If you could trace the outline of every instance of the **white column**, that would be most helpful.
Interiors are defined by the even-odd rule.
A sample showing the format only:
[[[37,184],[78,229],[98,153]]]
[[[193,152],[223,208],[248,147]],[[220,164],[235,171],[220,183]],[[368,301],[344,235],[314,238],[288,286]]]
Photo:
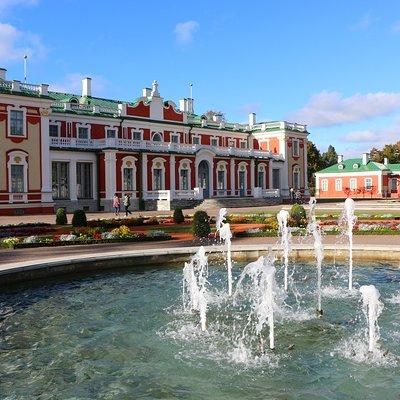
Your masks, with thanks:
[[[306,192],[308,192],[308,164],[307,145],[307,141],[305,138],[303,141],[303,145],[304,163],[304,187]]]
[[[143,194],[142,196],[144,199],[145,195],[145,191],[146,193],[148,189],[147,184],[147,175],[148,171],[147,154],[142,153],[142,192]]]
[[[254,174],[255,167],[255,163],[254,159],[251,159],[250,162],[250,189],[252,190],[252,194],[255,186],[255,172]]]
[[[235,194],[235,160],[232,158],[231,157],[230,164],[230,182],[231,196],[234,196]]]
[[[70,200],[73,201],[77,201],[77,184],[76,165],[76,161],[72,159],[71,159],[69,167],[69,172],[70,180],[69,184],[70,192]]]
[[[170,198],[171,200],[174,199],[175,185],[175,170],[176,166],[175,159],[175,155],[171,155],[170,158]]]
[[[104,157],[105,167],[105,199],[112,200],[114,195],[116,191],[116,151],[104,151],[105,159]]]
[[[41,112],[41,176],[42,174],[41,201],[44,202],[53,202],[52,195],[51,169],[50,152],[49,124],[50,110],[46,109],[42,109]]]
[[[269,176],[268,183],[269,181],[268,188],[271,189],[273,188],[273,161],[271,158],[269,161],[268,170]]]

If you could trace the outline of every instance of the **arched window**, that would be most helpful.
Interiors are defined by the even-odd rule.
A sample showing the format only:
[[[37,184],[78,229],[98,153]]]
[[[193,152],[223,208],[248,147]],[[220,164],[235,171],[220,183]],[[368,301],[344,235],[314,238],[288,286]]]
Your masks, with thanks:
[[[265,189],[265,177],[266,175],[265,170],[265,166],[264,164],[260,164],[258,167],[258,179],[257,186],[263,188],[261,189]]]
[[[75,98],[71,98],[70,101],[71,104],[78,104],[78,100]]]
[[[227,188],[227,166],[226,168],[227,163],[225,161],[221,161],[217,163],[217,184],[218,194],[220,195],[224,195]]]
[[[179,189],[182,190],[190,190],[191,186],[191,169],[190,165],[191,161],[187,159],[184,159],[180,161],[179,168]]]
[[[160,190],[165,190],[165,159],[161,158],[156,158],[153,160],[152,169],[152,186],[153,190],[157,191]]]
[[[293,185],[294,189],[300,189],[300,170],[299,166],[295,165],[293,169]]]
[[[8,158],[7,167],[8,171],[9,193],[22,193],[27,192],[28,184],[28,180],[27,171],[28,165],[27,156],[28,154],[23,151],[16,150],[8,153]]]
[[[123,191],[134,192],[136,191],[136,164],[137,158],[131,156],[127,156],[122,159],[122,165],[121,169],[122,177],[122,189]]]
[[[162,140],[162,135],[158,132],[157,132],[153,134],[152,140],[155,142],[161,142]]]

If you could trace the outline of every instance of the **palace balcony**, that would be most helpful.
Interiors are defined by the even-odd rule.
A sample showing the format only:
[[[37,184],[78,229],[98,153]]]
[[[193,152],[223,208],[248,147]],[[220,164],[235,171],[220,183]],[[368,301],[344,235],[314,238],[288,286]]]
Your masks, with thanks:
[[[137,140],[113,138],[101,139],[85,139],[62,137],[50,137],[50,144],[51,148],[70,149],[99,150],[108,149],[155,152],[168,153],[196,154],[199,150],[206,149],[212,151],[218,156],[234,156],[238,157],[282,160],[283,162],[283,157],[267,151],[251,149],[246,149],[230,147],[220,147],[204,145],[146,141],[147,140]]]

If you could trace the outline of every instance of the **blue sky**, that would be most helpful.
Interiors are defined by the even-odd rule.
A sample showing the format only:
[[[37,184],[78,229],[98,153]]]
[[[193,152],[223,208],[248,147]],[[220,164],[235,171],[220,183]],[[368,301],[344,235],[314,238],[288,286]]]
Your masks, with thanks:
[[[310,138],[324,151],[330,143],[347,156],[357,155],[370,148],[400,139],[400,2],[396,1],[217,1],[154,1],[10,0],[0,0],[0,64],[8,69],[9,79],[23,79],[23,53],[29,53],[28,82],[49,83],[53,89],[80,92],[81,78],[87,75],[93,77],[93,95],[130,100],[140,96],[142,87],[150,85],[153,79],[159,80],[161,95],[176,102],[189,93],[188,84],[192,81],[196,112],[201,113],[209,109],[221,110],[230,121],[246,122],[248,112],[256,111],[258,120],[273,120],[284,119],[309,125]]]

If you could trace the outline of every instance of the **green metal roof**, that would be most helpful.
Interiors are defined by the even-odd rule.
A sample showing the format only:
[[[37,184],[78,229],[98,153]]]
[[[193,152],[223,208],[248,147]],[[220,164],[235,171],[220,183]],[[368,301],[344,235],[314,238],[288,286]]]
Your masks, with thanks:
[[[400,163],[396,163],[398,164],[387,164],[387,166],[392,172],[396,171],[396,172],[400,171]]]
[[[322,170],[318,171],[318,173],[339,173],[360,172],[371,172],[378,171],[389,170],[389,167],[383,164],[375,162],[370,160],[366,165],[363,165],[362,158],[354,158],[345,160],[341,163],[335,164]]]
[[[49,91],[49,97],[53,99],[57,102],[68,102],[72,99],[76,99],[80,104],[87,104],[111,108],[118,108],[118,104],[122,102],[118,100],[113,100],[96,97],[88,96],[83,97],[79,95]]]

